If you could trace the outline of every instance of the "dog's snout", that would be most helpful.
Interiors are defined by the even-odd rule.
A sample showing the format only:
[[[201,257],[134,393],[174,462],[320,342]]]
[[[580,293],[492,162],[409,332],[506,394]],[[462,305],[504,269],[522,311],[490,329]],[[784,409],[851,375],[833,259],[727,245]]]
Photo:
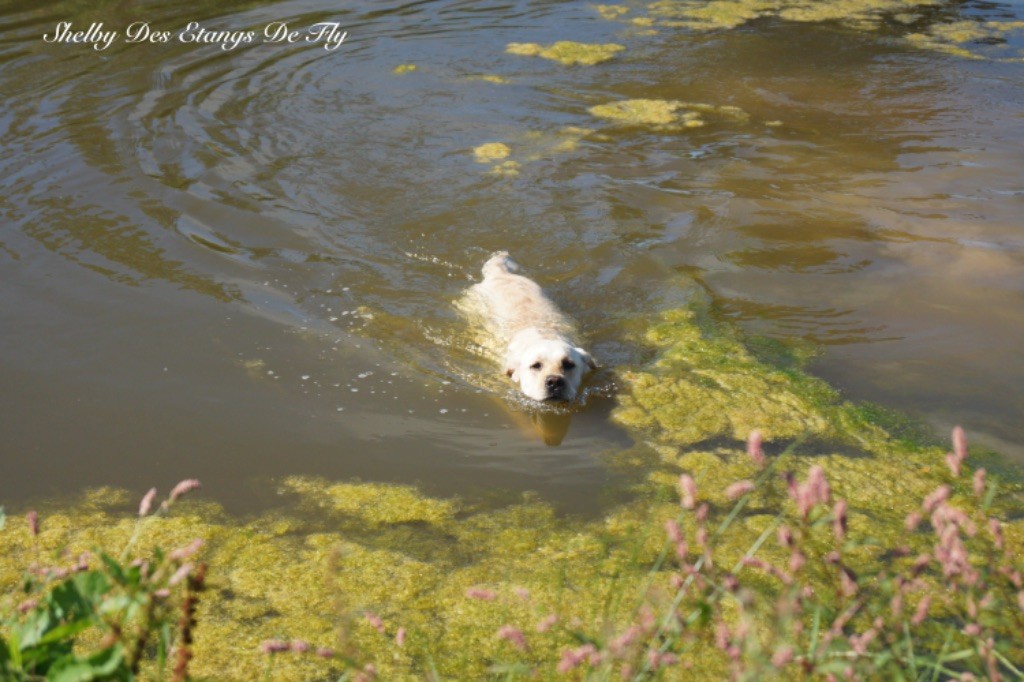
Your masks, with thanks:
[[[565,381],[564,377],[556,375],[551,375],[545,378],[545,386],[549,389],[562,389],[565,385]]]

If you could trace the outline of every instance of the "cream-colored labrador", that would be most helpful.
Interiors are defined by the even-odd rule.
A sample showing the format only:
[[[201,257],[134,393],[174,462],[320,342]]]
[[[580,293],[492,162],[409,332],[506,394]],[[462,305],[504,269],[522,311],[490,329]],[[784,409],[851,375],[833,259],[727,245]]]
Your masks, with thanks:
[[[571,323],[535,282],[519,274],[519,267],[506,252],[499,252],[490,258],[482,267],[483,281],[474,286],[495,333],[507,348],[505,366],[507,375],[518,384],[525,395],[539,401],[570,401],[576,398],[584,375],[596,366],[592,356],[574,341],[575,332]]]

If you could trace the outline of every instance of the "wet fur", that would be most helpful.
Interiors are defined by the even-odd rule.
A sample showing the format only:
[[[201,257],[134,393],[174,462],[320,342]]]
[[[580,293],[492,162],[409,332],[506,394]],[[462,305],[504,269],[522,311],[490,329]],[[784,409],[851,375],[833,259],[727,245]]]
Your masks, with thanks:
[[[576,398],[584,375],[596,366],[592,356],[577,344],[573,325],[536,283],[519,273],[519,267],[506,252],[498,252],[483,265],[483,281],[473,286],[498,336],[505,345],[505,373],[517,383],[524,394],[536,400],[572,400]]]

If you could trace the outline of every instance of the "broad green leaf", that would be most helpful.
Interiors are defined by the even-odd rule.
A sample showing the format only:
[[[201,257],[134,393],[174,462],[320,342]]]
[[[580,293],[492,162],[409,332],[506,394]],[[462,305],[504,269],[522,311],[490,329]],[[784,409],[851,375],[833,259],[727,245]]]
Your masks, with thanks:
[[[92,618],[80,618],[76,620],[58,625],[49,631],[39,639],[37,645],[46,645],[63,639],[67,639],[73,643],[73,639],[75,635],[84,630],[89,628],[92,624]]]
[[[8,642],[0,635],[0,672],[6,672],[8,668],[8,665],[11,659],[11,655]]]
[[[117,595],[102,601],[98,608],[99,612],[103,614],[110,614],[120,612],[126,610],[133,602],[132,598],[127,595]]]
[[[98,652],[87,658],[68,656],[57,662],[48,672],[47,677],[48,682],[90,682],[97,680],[128,679],[128,671],[125,666],[123,647],[119,644]]]
[[[100,557],[110,574],[117,583],[121,585],[126,585],[129,581],[122,566],[113,558],[104,552],[100,552]]]

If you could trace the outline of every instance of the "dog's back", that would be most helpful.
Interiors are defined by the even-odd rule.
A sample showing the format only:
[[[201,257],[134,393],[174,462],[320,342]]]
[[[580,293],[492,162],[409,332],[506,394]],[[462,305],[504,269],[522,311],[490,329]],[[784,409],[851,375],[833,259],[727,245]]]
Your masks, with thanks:
[[[564,315],[535,282],[519,273],[521,269],[506,251],[495,253],[484,265],[482,271],[484,280],[475,287],[483,298],[489,314],[500,327],[500,334],[508,338],[525,328],[536,328],[561,336],[572,336],[572,326]]]

